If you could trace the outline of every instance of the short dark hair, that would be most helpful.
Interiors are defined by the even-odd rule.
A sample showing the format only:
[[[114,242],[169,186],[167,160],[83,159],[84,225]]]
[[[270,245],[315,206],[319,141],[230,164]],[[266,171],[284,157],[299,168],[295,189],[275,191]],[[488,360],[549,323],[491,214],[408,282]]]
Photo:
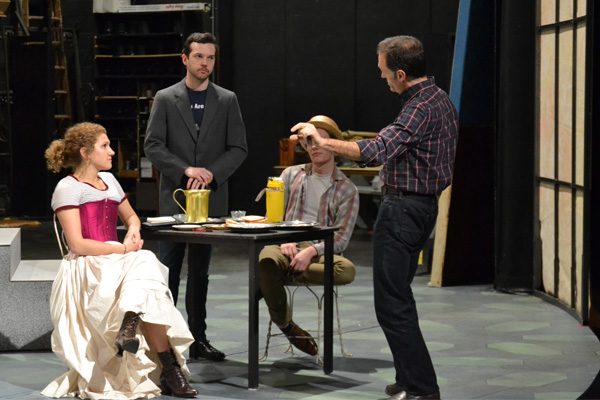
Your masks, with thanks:
[[[377,53],[381,55],[385,55],[386,64],[389,69],[395,72],[402,69],[406,74],[408,78],[413,79],[419,78],[427,76],[427,72],[423,45],[417,38],[410,36],[396,36],[384,39],[378,44]]]
[[[205,32],[207,33],[201,33],[197,32],[189,35],[186,39],[183,46],[183,54],[189,56],[191,52],[191,43],[213,44],[218,51],[218,46],[216,37],[211,33]]]

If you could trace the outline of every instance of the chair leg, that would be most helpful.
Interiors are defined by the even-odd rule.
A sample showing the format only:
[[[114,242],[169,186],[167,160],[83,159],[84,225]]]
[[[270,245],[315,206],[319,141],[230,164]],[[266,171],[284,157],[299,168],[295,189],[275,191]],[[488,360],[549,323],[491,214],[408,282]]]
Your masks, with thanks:
[[[267,339],[265,349],[263,356],[259,360],[259,362],[263,362],[267,360],[268,356],[268,351],[271,337],[276,336],[283,335],[282,333],[278,333],[272,334],[272,326],[273,322],[270,318],[269,322],[267,334]],[[288,286],[285,286],[288,296],[290,300],[290,308],[293,313],[293,307],[294,297],[297,287],[291,292]],[[288,342],[288,346],[284,353],[293,353],[293,346]]]
[[[271,336],[272,336],[271,332],[272,324],[272,320],[270,319],[268,327],[267,335],[267,339],[265,349],[263,356],[259,359],[259,362],[263,362],[267,360],[268,354],[269,345]]]
[[[285,288],[288,294],[288,296],[290,303],[290,308],[292,315],[292,320],[293,318],[293,312],[294,300],[295,294],[298,288],[298,286],[295,287],[293,291],[291,291],[289,287],[285,285]],[[288,346],[284,353],[289,353],[294,354],[294,349],[291,343],[288,342]]]
[[[324,297],[324,293],[319,297],[317,297],[318,309],[318,318],[317,333],[317,337],[318,349],[319,349],[316,361],[318,365],[323,365],[324,363],[321,354],[321,345],[322,337],[321,330],[322,312],[322,308]],[[312,292],[310,288],[308,289]]]
[[[293,308],[295,295],[296,291],[301,287],[300,285],[294,287],[293,291],[290,291],[289,287],[287,285],[286,288],[290,296],[289,295],[290,301],[290,308],[292,311],[292,315],[293,313]],[[310,291],[317,301],[319,303],[318,304],[320,310],[319,296],[307,285],[302,285],[305,287]],[[285,352],[294,354],[293,347],[290,342],[290,344]],[[317,346],[319,350],[320,348],[319,335],[317,338]],[[318,364],[321,358],[320,353],[318,353],[317,356],[317,360]],[[319,317],[319,324],[320,322],[320,315]]]
[[[317,301],[318,311],[317,338],[316,338],[319,351],[317,355],[316,362],[318,365],[322,365],[323,361],[320,349],[323,340],[322,331],[322,308],[324,300],[324,293],[319,296],[309,285],[301,285],[295,286],[292,291],[289,286],[285,286],[288,293],[288,297],[290,302],[290,308],[293,312],[295,294],[299,287],[304,286],[310,291]],[[333,333],[339,336],[341,351],[342,355],[346,357],[352,357],[352,353],[347,353],[344,348],[340,314],[339,310],[338,295],[338,286],[334,286],[334,302],[337,324],[337,330]],[[266,361],[268,356],[268,350],[271,337],[279,334],[271,334],[272,324],[272,320],[270,320],[267,335],[267,340],[264,355],[259,361]],[[293,346],[290,343],[284,353],[290,353],[294,354]]]
[[[334,286],[334,299],[335,303],[334,304],[336,316],[337,324],[337,330],[333,333],[338,335],[340,342],[341,352],[343,356],[348,357],[352,357],[353,355],[345,351],[343,343],[342,334],[341,322],[339,310],[338,297],[338,286]],[[319,310],[318,338],[322,337],[320,329],[321,325],[322,305],[324,297],[324,293],[320,296],[320,300],[318,304]]]
[[[354,356],[350,353],[346,353],[344,349],[343,341],[342,336],[342,332],[340,316],[339,310],[338,299],[338,288],[337,286],[334,288],[335,306],[337,321],[337,327],[338,325],[337,333],[339,336],[341,351],[343,356],[347,357],[351,357]]]

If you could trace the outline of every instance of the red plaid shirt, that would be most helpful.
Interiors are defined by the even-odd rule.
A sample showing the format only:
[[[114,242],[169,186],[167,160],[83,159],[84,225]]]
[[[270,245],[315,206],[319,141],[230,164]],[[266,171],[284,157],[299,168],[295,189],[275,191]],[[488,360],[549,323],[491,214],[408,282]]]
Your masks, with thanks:
[[[370,166],[383,165],[380,176],[384,184],[405,192],[438,195],[450,184],[452,173],[458,136],[458,126],[456,110],[446,93],[436,86],[433,77],[412,86],[400,95],[401,110],[394,122],[381,130],[375,139],[358,141],[363,163]]]

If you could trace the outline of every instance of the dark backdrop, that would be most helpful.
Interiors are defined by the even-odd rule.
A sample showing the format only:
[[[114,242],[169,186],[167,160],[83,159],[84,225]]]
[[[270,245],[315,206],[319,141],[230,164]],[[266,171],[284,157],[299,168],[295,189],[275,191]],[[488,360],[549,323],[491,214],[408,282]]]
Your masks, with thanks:
[[[424,42],[430,74],[444,90],[449,91],[455,31],[459,0],[304,0],[247,0],[241,1],[217,0],[215,16],[216,31],[220,42],[220,54],[215,79],[219,84],[237,93],[247,130],[249,149],[248,159],[231,179],[231,207],[264,214],[264,202],[255,204],[254,199],[279,161],[278,139],[288,137],[290,128],[298,121],[304,121],[317,114],[324,114],[334,118],[342,130],[378,131],[394,119],[398,110],[396,95],[390,92],[377,67],[376,45],[385,37],[404,34],[416,36]],[[85,112],[84,119],[92,117],[90,104],[93,100],[92,50],[94,29],[91,0],[62,0],[64,25],[78,27],[82,81],[80,91]]]
[[[391,93],[377,66],[376,45],[385,37],[404,34],[416,36],[424,42],[430,74],[443,89],[449,90],[458,5],[458,0],[342,0],[318,1],[246,0],[240,3],[220,0],[217,16],[217,26],[222,47],[219,82],[237,93],[246,125],[250,156],[232,179],[232,207],[246,209],[254,213],[264,213],[264,203],[254,203],[255,196],[266,183],[267,177],[274,174],[272,167],[278,164],[278,140],[288,136],[290,129],[296,122],[305,121],[314,115],[325,114],[334,119],[342,130],[378,131],[394,119],[399,109],[395,94]]]

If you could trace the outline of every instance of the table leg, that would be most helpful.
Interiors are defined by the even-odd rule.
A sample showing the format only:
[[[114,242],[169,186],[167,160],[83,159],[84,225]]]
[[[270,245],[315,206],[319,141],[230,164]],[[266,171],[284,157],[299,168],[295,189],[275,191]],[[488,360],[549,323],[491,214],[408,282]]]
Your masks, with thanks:
[[[259,298],[258,294],[259,290],[258,259],[259,251],[263,247],[252,243],[249,247],[249,319],[248,342],[249,349],[248,356],[248,389],[258,389],[258,342],[259,320],[258,306]]]
[[[324,280],[324,353],[324,364],[323,369],[325,374],[330,374],[333,370],[333,231],[325,237],[325,257]]]

